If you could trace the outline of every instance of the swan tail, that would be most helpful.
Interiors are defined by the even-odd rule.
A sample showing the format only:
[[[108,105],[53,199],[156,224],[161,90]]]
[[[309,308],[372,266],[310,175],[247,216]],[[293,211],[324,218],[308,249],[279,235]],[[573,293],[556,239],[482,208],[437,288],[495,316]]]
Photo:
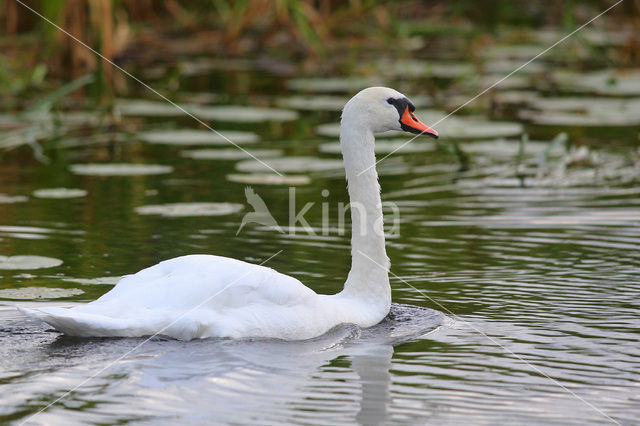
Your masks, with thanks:
[[[66,308],[42,308],[36,309],[17,307],[19,311],[31,318],[45,322],[64,334],[82,337],[101,337],[118,336],[123,337],[135,335],[133,333],[140,330],[125,329],[122,324],[118,324],[118,320],[99,315],[88,314],[79,312],[75,312]]]
[[[33,309],[29,308],[17,307],[19,311],[31,318],[45,322],[64,334],[81,337],[134,337],[159,335],[180,340],[190,340],[194,338],[203,338],[215,335],[213,326],[205,322],[193,321],[186,317],[179,317],[175,319],[169,316],[162,319],[156,318],[146,322],[137,319],[118,317],[111,317],[99,314],[83,312],[68,308],[52,307]]]

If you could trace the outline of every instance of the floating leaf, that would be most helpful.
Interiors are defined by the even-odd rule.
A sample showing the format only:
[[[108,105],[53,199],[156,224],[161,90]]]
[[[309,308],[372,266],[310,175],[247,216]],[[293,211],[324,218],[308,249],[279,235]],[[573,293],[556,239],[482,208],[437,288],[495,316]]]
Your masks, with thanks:
[[[185,115],[184,111],[177,107],[167,102],[130,99],[122,99],[117,101],[115,106],[117,110],[121,115],[126,116],[155,117],[172,117]],[[200,105],[194,104],[182,104],[179,106],[187,110],[193,107],[197,107]]]
[[[300,95],[296,96],[291,96],[278,100],[277,105],[285,107],[299,110],[320,111],[340,111],[349,99],[350,98],[344,96],[322,95]]]
[[[166,217],[180,217],[203,216],[218,216],[232,214],[241,210],[245,207],[240,204],[229,203],[197,202],[192,203],[180,203],[140,206],[135,209],[137,213],[145,215],[160,215]]]
[[[102,277],[86,279],[87,278],[77,278],[67,277],[63,278],[62,277],[63,281],[67,281],[76,283],[84,285],[114,285],[118,283],[122,278],[120,275],[115,277]]]
[[[360,77],[331,77],[329,78],[299,78],[290,80],[286,83],[288,88],[295,91],[310,92],[324,92],[328,93],[337,92],[352,92],[372,86],[378,86],[382,85],[382,81],[376,78]]]
[[[484,58],[491,59],[506,59],[529,60],[544,51],[548,46],[525,44],[521,44],[519,45],[495,45],[486,47],[479,52],[479,55]]]
[[[261,160],[273,169],[282,172],[290,172],[294,173],[323,171],[330,170],[338,170],[343,168],[343,164],[342,160],[324,159],[313,157],[283,157],[285,158],[267,159]],[[265,165],[258,161],[254,160],[246,160],[236,164],[236,169],[245,172],[263,172],[269,169]]]
[[[158,117],[178,117],[186,115],[185,111],[193,115],[202,120],[214,120],[232,122],[252,122],[275,121],[291,121],[297,119],[298,115],[295,111],[279,109],[265,108],[259,108],[246,106],[228,105],[206,106],[195,104],[180,104],[178,107],[169,103],[164,102],[141,100],[121,100],[117,102],[116,106],[120,114],[127,116]]]
[[[140,139],[146,142],[156,144],[179,145],[231,145],[231,142],[238,144],[256,143],[259,139],[255,133],[250,132],[226,130],[220,131],[218,133],[208,130],[180,129],[178,130],[163,130],[142,132],[137,134]]]
[[[55,267],[60,265],[64,262],[59,259],[41,256],[21,255],[16,256],[0,256],[0,269],[11,270],[26,270]]]
[[[202,160],[238,160],[251,158],[251,156],[245,152],[236,148],[230,148],[228,149],[206,149],[182,151],[181,156],[183,157]],[[269,157],[273,157],[282,155],[282,150],[266,150],[250,150],[250,154],[258,158]]]
[[[562,97],[560,98],[538,98],[530,100],[529,105],[537,111],[523,110],[519,113],[521,118],[528,119],[537,124],[546,125],[569,126],[578,126],[582,127],[591,126],[605,127],[612,126],[631,126],[640,125],[640,98],[618,99],[594,97]]]
[[[21,239],[45,239],[49,237],[46,234],[52,232],[50,229],[34,227],[20,226],[0,226],[0,231],[4,236]]]
[[[200,118],[206,120],[213,120],[231,122],[245,122],[249,123],[271,121],[292,121],[298,118],[297,112],[290,110],[267,108],[261,108],[244,106],[226,105],[221,106],[209,107],[200,107],[196,108],[194,114]]]
[[[29,198],[25,196],[13,196],[2,194],[0,194],[0,204],[10,204],[15,203],[26,202]]]
[[[81,175],[108,176],[122,176],[145,175],[154,175],[171,173],[174,168],[170,166],[147,164],[108,163],[88,163],[86,164],[77,164],[70,166],[71,171],[76,174]]]
[[[585,72],[578,73],[566,71],[554,73],[553,79],[560,88],[569,91],[584,93],[592,93],[610,96],[640,96],[640,69],[612,70],[597,71],[584,73]]]
[[[38,287],[23,287],[25,288],[9,289],[0,289],[0,298],[5,299],[27,300],[40,299],[53,299],[69,297],[79,295],[84,293],[84,291],[76,288],[60,288]]]
[[[514,59],[494,59],[485,62],[483,65],[483,69],[486,73],[505,76],[517,69],[523,65],[523,61]],[[534,74],[542,72],[546,70],[547,66],[544,62],[534,61],[519,69],[517,74]]]
[[[450,79],[472,74],[476,72],[475,66],[467,62],[439,62],[424,60],[395,60],[393,61],[382,61],[379,65],[381,72],[390,74],[401,78],[422,77],[448,78]]]
[[[462,145],[465,152],[476,154],[483,154],[492,157],[507,157],[512,158],[517,156],[522,147],[522,155],[530,156],[539,155],[545,152],[549,147],[550,142],[542,141],[534,141],[528,140],[523,146],[520,140],[494,139],[496,140],[486,140],[470,142]],[[562,155],[563,151],[562,146],[556,146],[546,154],[554,156]]]
[[[82,189],[65,188],[61,187],[62,188],[48,188],[35,190],[33,193],[33,196],[39,198],[59,199],[78,198],[83,197],[87,195],[87,191]]]
[[[208,74],[212,71],[217,70],[240,71],[246,71],[255,69],[255,62],[247,59],[232,59],[228,58],[220,59],[205,57],[179,63],[180,71],[181,76],[194,76]]]
[[[308,176],[302,175],[282,175],[263,173],[252,173],[250,174],[230,174],[226,176],[229,181],[250,184],[282,185],[304,185],[308,184],[312,181]]]
[[[490,74],[480,75],[475,78],[471,78],[465,82],[467,87],[472,87],[474,91],[477,90],[485,90],[491,87],[492,89],[501,90],[526,90],[532,86],[530,77],[526,75],[512,75],[505,79],[505,74]]]

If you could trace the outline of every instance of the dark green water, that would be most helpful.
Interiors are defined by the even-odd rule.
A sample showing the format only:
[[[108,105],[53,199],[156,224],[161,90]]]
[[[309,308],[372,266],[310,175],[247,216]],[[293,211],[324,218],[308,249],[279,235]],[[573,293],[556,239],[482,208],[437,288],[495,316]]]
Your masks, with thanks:
[[[24,319],[11,306],[0,309],[0,421],[41,424],[100,423],[274,423],[519,424],[635,424],[640,414],[640,319],[640,167],[633,138],[638,129],[626,127],[588,129],[578,126],[546,126],[516,119],[538,143],[527,143],[524,157],[518,161],[519,131],[506,142],[487,136],[473,143],[474,122],[459,125],[473,136],[457,139],[471,158],[469,171],[461,172],[455,158],[433,146],[423,152],[394,154],[379,165],[383,198],[399,207],[399,229],[388,241],[394,302],[438,310],[447,317],[422,329],[426,334],[393,341],[345,326],[322,339],[302,343],[213,341],[176,342],[155,338],[129,353],[142,339],[83,339],[66,337],[38,323]],[[119,277],[172,257],[193,253],[213,253],[259,263],[281,250],[267,265],[294,276],[321,294],[340,291],[349,267],[349,236],[338,231],[338,203],[348,201],[341,170],[306,170],[319,159],[339,159],[338,155],[319,152],[319,144],[337,140],[315,134],[316,125],[338,121],[338,111],[300,111],[298,120],[251,123],[220,119],[204,120],[217,130],[253,131],[261,140],[242,146],[249,150],[282,149],[281,157],[306,156],[311,158],[297,174],[309,182],[295,186],[297,212],[307,203],[314,203],[305,217],[318,235],[288,229],[290,185],[251,183],[286,233],[249,224],[236,236],[243,215],[250,210],[243,191],[248,184],[227,179],[230,174],[245,174],[238,160],[193,159],[181,155],[186,149],[229,149],[225,142],[210,146],[152,144],[132,135],[93,140],[107,130],[73,131],[41,141],[49,162],[39,163],[28,146],[1,153],[0,192],[9,198],[0,203],[0,256],[37,255],[61,260],[59,267],[0,269],[1,303],[74,303],[92,301],[112,287],[95,278]],[[216,92],[216,103],[267,106],[292,96],[281,79],[256,71],[212,71],[206,75],[184,77],[183,86],[193,92]],[[141,206],[198,202],[238,203],[245,209],[228,214],[175,217],[139,214]],[[133,176],[102,176],[73,174],[71,165],[86,163],[142,163],[173,166],[171,173]],[[133,130],[197,129],[196,122],[177,113],[165,118],[123,116]],[[83,189],[87,195],[75,198],[38,198],[34,190],[61,187]],[[547,158],[539,156],[560,129],[568,132],[572,149],[561,148]],[[388,85],[400,84],[408,96],[418,96],[419,78],[412,85],[389,78]],[[34,417],[29,417],[73,389],[72,393]],[[576,149],[587,132],[589,151]],[[445,127],[438,127],[445,143],[452,143]],[[323,233],[323,216],[330,223]],[[465,88],[459,96],[475,93]],[[489,123],[481,113],[479,123]]]

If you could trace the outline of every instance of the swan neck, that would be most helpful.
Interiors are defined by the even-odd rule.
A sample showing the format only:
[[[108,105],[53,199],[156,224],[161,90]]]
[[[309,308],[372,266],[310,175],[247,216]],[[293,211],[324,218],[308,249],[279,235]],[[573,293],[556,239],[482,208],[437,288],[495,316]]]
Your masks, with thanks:
[[[340,137],[350,201],[350,209],[352,221],[351,251],[352,259],[351,269],[345,285],[345,292],[368,300],[373,299],[383,305],[390,306],[391,294],[388,275],[389,261],[386,252],[380,189],[375,163],[374,135],[368,127],[353,125],[349,117],[343,116]]]

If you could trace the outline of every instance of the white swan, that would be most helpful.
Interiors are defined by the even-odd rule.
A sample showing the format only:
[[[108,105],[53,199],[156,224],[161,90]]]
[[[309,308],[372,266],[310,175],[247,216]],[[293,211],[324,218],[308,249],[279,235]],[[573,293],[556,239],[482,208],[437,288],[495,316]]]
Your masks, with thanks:
[[[413,114],[414,106],[404,95],[390,88],[372,87],[361,91],[346,104],[342,114],[340,137],[351,205],[360,206],[352,211],[352,265],[342,292],[334,295],[317,294],[296,279],[277,272],[270,268],[228,258],[210,255],[190,255],[167,260],[121,279],[113,289],[95,301],[70,308],[20,309],[31,316],[40,319],[66,334],[78,336],[145,336],[157,334],[183,340],[218,336],[235,338],[254,337],[294,340],[313,338],[340,324],[352,323],[364,328],[375,325],[388,314],[391,302],[391,291],[388,275],[389,262],[385,250],[380,192],[375,164],[374,133],[392,130],[400,130],[437,137],[437,132],[420,122]]]

